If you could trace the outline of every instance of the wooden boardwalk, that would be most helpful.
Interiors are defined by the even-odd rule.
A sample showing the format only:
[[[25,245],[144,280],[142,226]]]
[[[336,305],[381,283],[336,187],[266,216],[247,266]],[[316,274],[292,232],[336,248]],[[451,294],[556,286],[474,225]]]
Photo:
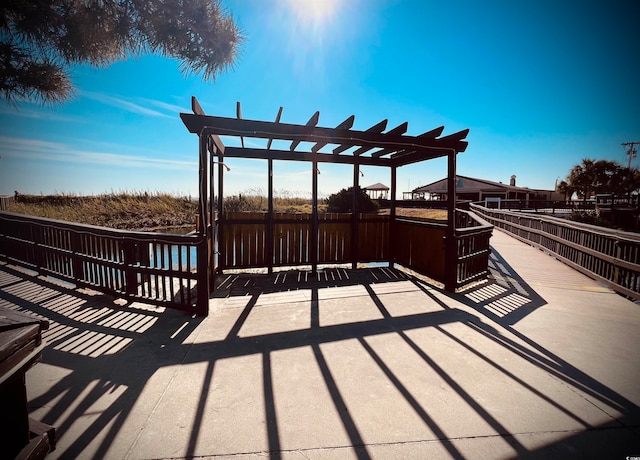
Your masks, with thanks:
[[[210,317],[193,318],[181,312],[122,301],[37,277],[0,264],[0,306],[32,313],[47,318],[51,324],[44,337],[48,343],[41,362],[26,373],[31,416],[57,427],[58,444],[48,458],[126,458],[133,459],[206,457],[244,459],[263,457],[335,459],[356,458],[622,458],[640,454],[640,307],[546,255],[496,230],[492,239],[491,280],[451,295],[401,271],[382,268],[279,273],[267,276],[229,276],[219,279],[220,288],[210,300]]]

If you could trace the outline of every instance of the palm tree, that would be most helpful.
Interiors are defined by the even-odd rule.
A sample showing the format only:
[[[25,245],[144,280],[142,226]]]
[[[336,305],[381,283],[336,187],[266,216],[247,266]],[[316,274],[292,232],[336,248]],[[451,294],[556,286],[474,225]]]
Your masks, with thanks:
[[[571,197],[573,193],[573,190],[566,181],[563,180],[558,183],[556,188],[558,192],[563,193],[564,195],[564,199],[565,203],[567,201],[567,197]]]

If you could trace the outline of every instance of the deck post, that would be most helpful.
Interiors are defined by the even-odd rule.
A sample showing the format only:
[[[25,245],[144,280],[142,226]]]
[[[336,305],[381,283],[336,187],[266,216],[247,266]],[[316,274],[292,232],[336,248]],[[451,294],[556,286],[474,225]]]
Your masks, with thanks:
[[[312,270],[315,274],[317,272],[318,264],[318,238],[319,230],[318,207],[318,177],[319,172],[318,167],[318,162],[315,160],[312,161],[312,229],[310,241],[311,242],[310,247],[311,254],[310,255]]]
[[[396,256],[395,251],[394,241],[396,212],[396,201],[397,175],[397,168],[395,165],[391,167],[391,191],[390,206],[388,251],[389,251],[389,267],[393,268],[395,261]]]
[[[218,148],[218,195],[217,210],[218,216],[216,230],[216,246],[218,263],[217,264],[216,272],[220,273],[224,268],[223,248],[221,244],[223,240],[223,223],[225,215],[224,210],[224,165],[223,167],[224,157]]]
[[[199,316],[208,316],[209,287],[208,264],[209,255],[208,253],[207,230],[207,212],[206,208],[207,192],[207,178],[206,169],[208,144],[208,136],[205,129],[199,134],[199,205],[200,227],[198,230],[199,235],[205,240],[197,246],[197,269],[198,273],[197,288],[197,299],[196,314]]]
[[[358,238],[358,219],[359,215],[358,206],[359,178],[360,171],[359,168],[359,163],[355,162],[354,165],[353,188],[352,207],[351,239],[352,241],[351,253],[352,263],[352,269],[356,269],[358,260],[358,247],[359,243]]]
[[[273,214],[274,210],[273,195],[273,159],[268,159],[268,209],[267,240],[267,267],[269,275],[273,272],[274,246],[274,223]]]
[[[213,142],[209,141],[208,143],[209,157],[209,188],[208,211],[209,216],[207,230],[208,271],[210,282],[210,286],[213,290],[215,287],[215,275],[217,267],[215,253],[216,249],[215,240],[216,233],[215,212],[214,176],[214,156],[216,152],[216,148]],[[221,179],[220,174],[218,179]]]
[[[456,231],[455,227],[456,221],[455,217],[456,197],[456,151],[452,149],[448,155],[447,195],[447,226],[445,235],[445,291],[454,292],[457,284],[457,250]]]

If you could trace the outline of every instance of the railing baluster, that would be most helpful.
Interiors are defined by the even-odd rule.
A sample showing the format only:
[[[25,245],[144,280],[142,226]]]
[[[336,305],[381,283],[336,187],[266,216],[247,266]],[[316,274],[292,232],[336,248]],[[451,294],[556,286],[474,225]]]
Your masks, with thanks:
[[[472,204],[471,208],[498,227],[536,246],[546,249],[575,268],[595,278],[603,281],[622,294],[640,300],[640,265],[639,261],[640,251],[640,236],[635,234],[605,229],[598,231],[592,228],[550,217],[539,217],[533,220],[521,216],[509,211],[496,211]],[[519,224],[509,225],[517,216]],[[544,221],[544,225],[536,224]]]

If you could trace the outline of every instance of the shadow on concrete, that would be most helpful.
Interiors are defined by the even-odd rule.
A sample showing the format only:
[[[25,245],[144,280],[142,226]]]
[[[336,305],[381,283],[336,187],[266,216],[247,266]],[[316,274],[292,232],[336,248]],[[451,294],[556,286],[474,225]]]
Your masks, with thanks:
[[[454,298],[478,311],[504,326],[513,325],[529,314],[547,303],[536,291],[527,284],[508,263],[494,247],[492,247],[489,262],[489,276],[487,280],[472,287],[461,291]]]
[[[64,375],[44,393],[29,401],[30,410],[46,407],[46,412],[41,421],[55,426],[57,439],[63,438],[74,423],[92,413],[96,414],[78,436],[61,452],[59,447],[55,455],[64,458],[82,458],[85,447],[96,438],[103,439],[95,454],[95,458],[104,458],[109,447],[114,442],[148,380],[161,367],[178,363],[187,351],[181,342],[199,325],[200,319],[190,318],[179,312],[115,301],[112,297],[71,287],[66,283],[34,276],[6,265],[0,265],[0,305],[51,320],[50,328],[42,335],[47,344],[42,361],[65,370]],[[110,403],[102,410],[93,413],[94,405],[103,398]]]
[[[349,439],[353,454],[361,459],[371,458],[372,452],[348,406],[348,398],[337,383],[341,376],[332,371],[320,345],[354,339],[453,458],[464,458],[457,441],[449,438],[443,424],[392,369],[392,364],[370,345],[368,338],[389,333],[399,337],[426,366],[431,369],[509,445],[516,457],[545,455],[555,452],[554,445],[533,452],[496,417],[486,401],[479,401],[460,383],[455,374],[441,366],[426,347],[410,335],[413,330],[431,328],[519,386],[577,422],[587,434],[577,434],[559,447],[581,449],[579,442],[588,434],[602,436],[640,421],[638,406],[517,332],[510,325],[526,313],[545,304],[511,269],[507,288],[497,279],[491,286],[502,286],[504,290],[476,303],[463,293],[450,298],[472,306],[504,326],[509,334],[482,321],[477,316],[449,305],[439,291],[398,270],[382,268],[352,270],[334,269],[315,273],[294,271],[269,275],[231,275],[218,278],[215,297],[249,297],[224,339],[192,344],[185,340],[202,321],[181,313],[128,304],[115,305],[113,299],[57,285],[46,279],[30,277],[7,266],[0,266],[0,301],[3,305],[47,318],[53,323],[45,339],[48,343],[43,362],[68,370],[54,385],[30,402],[31,408],[46,408],[43,421],[56,425],[61,438],[82,417],[87,427],[57,455],[66,458],[82,457],[86,445],[97,437],[101,441],[93,458],[105,458],[110,445],[117,440],[124,422],[130,415],[148,380],[162,367],[207,362],[185,456],[189,458],[198,455],[198,439],[203,431],[207,399],[215,389],[212,383],[215,364],[220,360],[255,355],[261,356],[267,438],[270,458],[282,457],[281,428],[278,424],[271,354],[276,351],[310,347],[335,409]],[[595,401],[624,415],[605,426],[593,426],[569,408],[511,371],[501,362],[451,333],[448,326],[455,323],[488,339],[511,356],[523,359],[577,391],[583,392]],[[298,289],[310,290],[310,328],[245,336],[239,334],[262,294],[294,291]],[[320,326],[320,288],[363,286],[382,318]],[[402,283],[422,292],[422,302],[438,305],[438,310],[397,316],[390,313],[390,301],[376,289],[385,283]],[[501,315],[487,306],[502,299],[510,306],[516,293],[529,301]],[[495,252],[492,261],[496,269],[506,273],[510,268]],[[105,409],[91,416],[91,409],[99,400],[108,402]]]

